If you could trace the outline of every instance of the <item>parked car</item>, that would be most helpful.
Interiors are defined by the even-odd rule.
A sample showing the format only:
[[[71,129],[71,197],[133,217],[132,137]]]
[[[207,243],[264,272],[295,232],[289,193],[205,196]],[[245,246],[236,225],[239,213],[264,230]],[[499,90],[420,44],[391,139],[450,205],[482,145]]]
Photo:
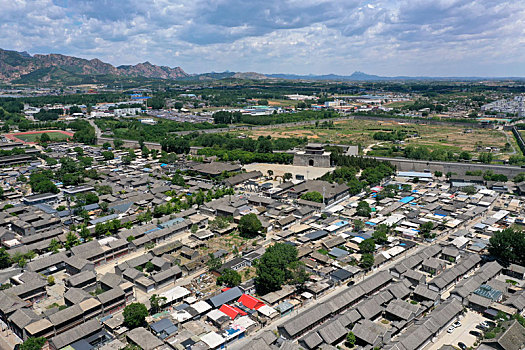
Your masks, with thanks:
[[[447,331],[448,333],[452,333],[455,329],[455,327],[454,326],[450,326]]]
[[[459,342],[458,345],[458,347],[462,349],[462,350],[466,350],[467,348],[467,347],[463,342]]]
[[[452,326],[454,326],[456,328],[461,327],[461,325],[462,325],[460,321],[456,321]]]
[[[482,333],[474,330],[472,330],[468,333],[475,336],[480,338],[484,335]]]

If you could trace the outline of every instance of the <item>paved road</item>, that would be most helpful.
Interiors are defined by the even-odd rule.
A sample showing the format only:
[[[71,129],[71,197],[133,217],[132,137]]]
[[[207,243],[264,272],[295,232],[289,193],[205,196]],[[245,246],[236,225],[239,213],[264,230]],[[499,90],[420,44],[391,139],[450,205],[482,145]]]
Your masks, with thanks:
[[[96,136],[97,139],[101,137],[102,135],[102,133],[100,129],[96,124],[93,119],[88,119],[88,123],[89,122],[91,126],[93,126],[95,130]]]

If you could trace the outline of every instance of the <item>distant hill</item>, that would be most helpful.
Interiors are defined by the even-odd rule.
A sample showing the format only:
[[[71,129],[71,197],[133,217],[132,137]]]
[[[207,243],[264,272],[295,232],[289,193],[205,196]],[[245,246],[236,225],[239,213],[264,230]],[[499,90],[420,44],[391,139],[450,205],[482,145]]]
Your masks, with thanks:
[[[57,83],[70,84],[81,83],[91,79],[106,80],[110,77],[130,77],[164,79],[176,79],[190,76],[179,67],[174,68],[154,65],[148,62],[140,63],[135,65],[115,66],[96,59],[91,60],[58,54],[50,54],[46,55],[36,54],[32,56],[27,53],[0,49],[0,81],[12,83]]]
[[[332,74],[322,75],[306,75],[284,74],[267,74],[266,76],[274,78],[293,80],[322,80],[345,81],[362,81],[385,80],[393,79],[389,77],[383,77],[375,75],[371,75],[361,72],[355,72],[349,76]]]
[[[441,77],[419,76],[396,76],[390,77],[366,74],[362,72],[357,71],[349,75],[337,75],[333,74],[321,75],[306,75],[284,74],[266,74],[265,76],[272,78],[292,80],[315,80],[319,81],[323,80],[336,81],[459,81],[488,80],[522,80],[525,78],[517,77]]]

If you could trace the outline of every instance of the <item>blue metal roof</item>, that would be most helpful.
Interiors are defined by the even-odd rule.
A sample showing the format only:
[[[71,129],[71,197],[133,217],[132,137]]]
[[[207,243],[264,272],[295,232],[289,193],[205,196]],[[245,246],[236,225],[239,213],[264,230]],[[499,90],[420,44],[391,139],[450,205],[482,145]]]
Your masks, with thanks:
[[[415,199],[413,196],[409,196],[402,198],[400,201],[400,202],[405,203],[405,204],[410,202]]]

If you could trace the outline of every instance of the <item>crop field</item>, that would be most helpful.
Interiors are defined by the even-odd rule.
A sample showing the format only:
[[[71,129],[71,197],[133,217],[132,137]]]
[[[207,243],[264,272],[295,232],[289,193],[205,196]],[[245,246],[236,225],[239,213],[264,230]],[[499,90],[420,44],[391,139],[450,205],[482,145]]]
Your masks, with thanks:
[[[446,125],[430,125],[405,123],[390,121],[345,120],[335,122],[333,126],[328,128],[312,125],[277,128],[269,130],[253,130],[244,133],[255,138],[269,135],[275,138],[284,137],[307,137],[310,142],[360,145],[363,149],[377,144],[386,145],[393,143],[389,141],[374,140],[373,134],[377,132],[405,131],[410,135],[418,135],[414,137],[409,137],[404,140],[403,145],[426,146],[435,149],[440,148],[456,152],[467,151],[475,153],[480,149],[486,147],[497,147],[502,150],[507,142],[507,136],[502,130],[469,128],[468,126]]]
[[[15,141],[26,143],[35,143],[39,139],[42,134],[46,133],[50,137],[52,141],[62,141],[71,138],[74,134],[70,132],[59,130],[46,130],[42,131],[32,131],[16,133],[7,134],[5,137]]]

